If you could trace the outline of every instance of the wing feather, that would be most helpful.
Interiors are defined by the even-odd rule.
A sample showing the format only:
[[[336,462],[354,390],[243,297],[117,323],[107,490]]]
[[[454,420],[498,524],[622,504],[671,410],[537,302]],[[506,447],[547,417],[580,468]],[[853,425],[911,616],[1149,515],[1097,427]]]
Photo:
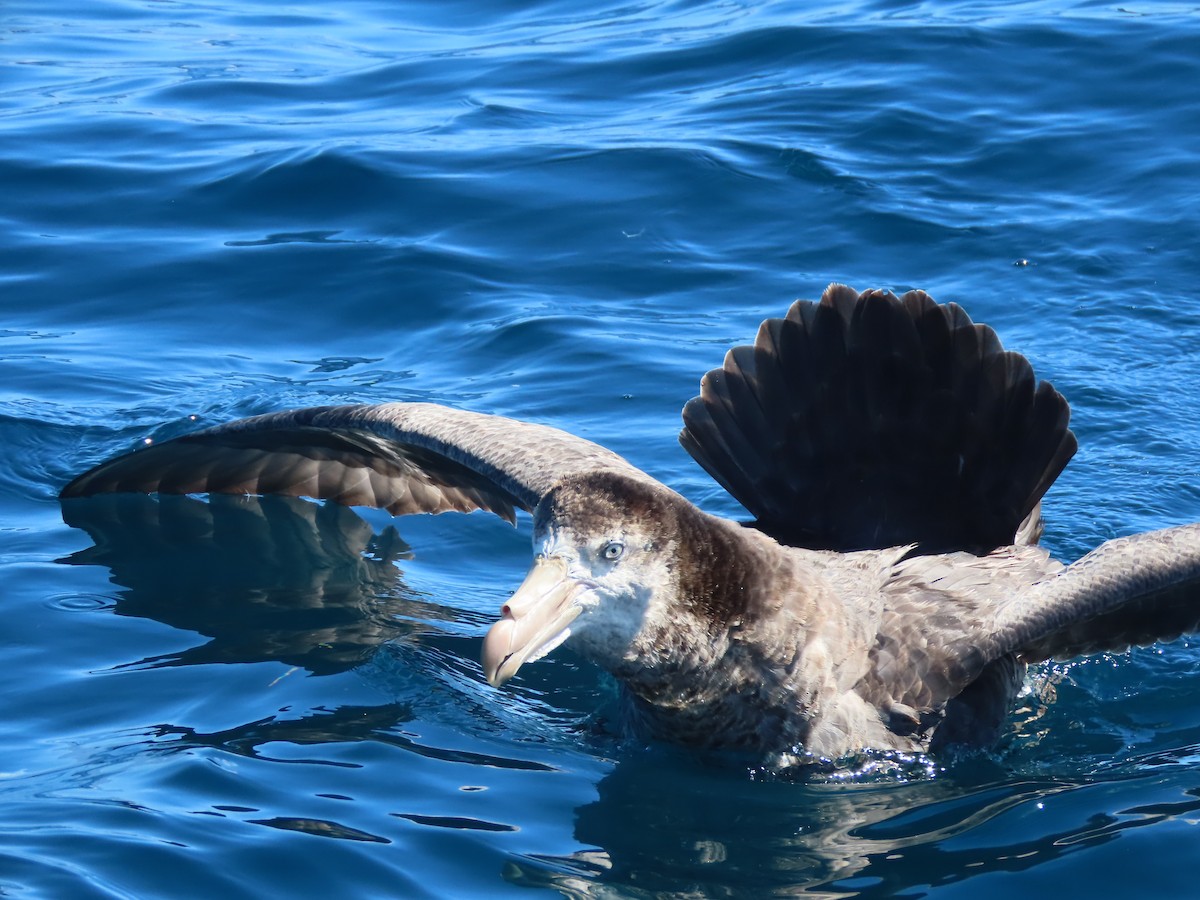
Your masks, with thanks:
[[[799,547],[851,550],[918,543],[924,553],[964,550],[983,554],[1037,531],[1022,527],[1075,450],[1066,401],[1046,382],[1038,384],[1030,365],[1021,355],[1005,351],[993,330],[975,323],[955,304],[938,305],[925,292],[911,291],[898,298],[882,290],[859,293],[843,285],[830,285],[819,302],[796,301],[783,319],[769,319],[759,328],[754,347],[738,347],[702,379],[700,395],[686,403],[681,441],[690,454],[756,518],[755,526],[781,541]]]
[[[1110,540],[1054,576],[1039,581],[1000,609],[992,630],[997,649],[1016,653],[1028,663],[1054,658],[1064,659],[1095,652],[1115,652],[1173,638],[1200,630],[1200,524],[1191,524]]]
[[[567,475],[599,470],[616,471],[647,482],[654,481],[612,451],[552,427],[420,402],[307,408],[239,420],[145,447],[101,464],[74,479],[60,492],[63,499],[110,492],[276,494],[332,500],[344,504],[385,508],[396,515],[423,512],[487,510],[514,521],[514,508],[531,510],[556,481]]]

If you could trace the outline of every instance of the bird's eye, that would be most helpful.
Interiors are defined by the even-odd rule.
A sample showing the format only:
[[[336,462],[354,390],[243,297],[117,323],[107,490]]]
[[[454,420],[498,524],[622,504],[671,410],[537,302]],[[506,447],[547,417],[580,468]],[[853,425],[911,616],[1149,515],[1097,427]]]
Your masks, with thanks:
[[[611,561],[620,558],[625,550],[625,546],[622,542],[615,540],[611,540],[606,543],[602,550],[602,554],[605,559]]]

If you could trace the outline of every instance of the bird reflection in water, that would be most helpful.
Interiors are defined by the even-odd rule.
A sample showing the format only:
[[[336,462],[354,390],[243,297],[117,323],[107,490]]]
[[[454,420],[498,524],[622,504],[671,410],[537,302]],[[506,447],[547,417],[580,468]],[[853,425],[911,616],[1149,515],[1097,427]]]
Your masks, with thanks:
[[[659,753],[627,756],[598,783],[596,799],[576,810],[574,838],[584,848],[569,854],[513,856],[502,873],[509,883],[552,890],[563,897],[891,896],[915,885],[948,885],[984,875],[1027,871],[1082,849],[1115,841],[1125,832],[1168,819],[1191,823],[1200,811],[1199,791],[1191,791],[1177,801],[1113,810],[1112,786],[1088,777],[1018,777],[986,757],[965,758],[933,779],[919,775],[929,760],[914,758],[915,776],[844,781],[811,767],[766,775],[766,783],[704,764],[693,757],[666,748]],[[1175,757],[1138,760],[1157,766],[1185,762]],[[1142,777],[1151,783],[1162,773],[1148,770]]]
[[[209,502],[186,496],[111,495],[63,504],[64,521],[87,532],[95,545],[59,560],[65,564],[106,566],[120,591],[114,596],[117,615],[147,618],[209,637],[208,642],[186,650],[142,659],[130,665],[157,666],[276,661],[322,675],[344,671],[365,662],[383,643],[437,630],[437,622],[451,622],[458,613],[445,605],[425,602],[405,585],[396,561],[411,557],[410,549],[393,526],[378,533],[350,508],[279,497],[234,497],[214,495]]]

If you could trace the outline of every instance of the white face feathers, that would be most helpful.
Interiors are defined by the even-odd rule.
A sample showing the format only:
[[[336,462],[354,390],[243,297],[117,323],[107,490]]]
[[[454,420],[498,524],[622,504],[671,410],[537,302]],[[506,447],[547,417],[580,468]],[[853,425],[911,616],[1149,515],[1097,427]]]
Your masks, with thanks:
[[[671,578],[670,554],[656,547],[649,537],[624,528],[601,534],[576,533],[571,527],[551,523],[534,540],[535,559],[526,579],[502,609],[502,616],[485,638],[482,662],[489,681],[496,687],[510,678],[523,663],[541,658],[568,638],[579,654],[610,670],[621,661],[659,599],[669,594]]]

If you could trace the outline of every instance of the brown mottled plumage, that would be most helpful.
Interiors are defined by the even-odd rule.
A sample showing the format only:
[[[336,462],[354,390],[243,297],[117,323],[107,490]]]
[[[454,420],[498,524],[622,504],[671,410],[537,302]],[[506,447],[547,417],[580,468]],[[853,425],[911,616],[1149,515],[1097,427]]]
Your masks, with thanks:
[[[485,508],[512,520],[514,507],[533,513],[535,564],[484,641],[484,669],[495,685],[569,638],[577,652],[609,670],[626,688],[631,722],[645,734],[707,747],[832,757],[863,748],[915,750],[988,742],[997,737],[1028,662],[1167,639],[1200,627],[1200,526],[1190,525],[1109,542],[1066,568],[1036,546],[1042,497],[1076,449],[1066,401],[1017,354],[1004,350],[993,331],[916,290],[900,296],[833,285],[817,304],[799,300],[784,318],[765,321],[753,346],[734,348],[685,407],[681,443],[756,518],[751,528],[707,514],[608,450],[556,429],[427,404],[326,407],[253,417],[145,448],[95,467],[66,486],[64,499],[109,491],[283,493],[386,508],[396,514]]]

